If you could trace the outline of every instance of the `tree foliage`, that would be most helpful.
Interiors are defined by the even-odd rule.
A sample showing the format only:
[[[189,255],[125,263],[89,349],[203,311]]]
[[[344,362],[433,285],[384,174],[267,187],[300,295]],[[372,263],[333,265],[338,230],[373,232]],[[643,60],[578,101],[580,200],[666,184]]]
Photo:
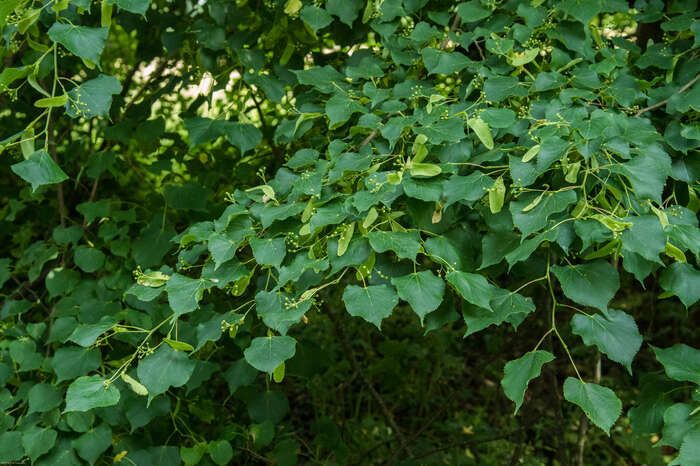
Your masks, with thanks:
[[[619,459],[651,464],[698,462],[700,358],[696,304],[700,298],[700,156],[699,22],[696,1],[542,1],[338,0],[190,1],[168,0],[6,0],[0,7],[0,164],[0,290],[2,294],[0,360],[0,462],[27,459],[38,464],[164,464],[297,463],[514,464],[522,458],[552,464],[611,464]],[[605,447],[605,459],[585,448],[587,442]],[[434,388],[447,382],[455,391]]]

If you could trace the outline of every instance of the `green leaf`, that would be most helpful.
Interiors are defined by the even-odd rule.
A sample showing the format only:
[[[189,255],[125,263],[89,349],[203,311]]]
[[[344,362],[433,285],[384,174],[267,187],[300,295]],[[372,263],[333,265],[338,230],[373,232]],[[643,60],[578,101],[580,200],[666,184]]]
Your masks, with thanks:
[[[77,326],[67,339],[84,347],[88,347],[94,344],[99,336],[114,327],[117,322],[114,317],[107,315],[102,317],[99,321],[93,324],[82,324]]]
[[[202,458],[207,451],[207,445],[202,443],[198,443],[192,447],[188,447],[180,446],[180,455],[182,460],[186,466],[193,466],[199,464]]]
[[[152,272],[142,273],[137,276],[137,284],[148,287],[157,288],[162,286],[167,283],[171,276],[159,271],[150,271]]]
[[[140,361],[137,368],[137,372],[138,378],[143,386],[148,390],[148,403],[150,404],[153,398],[165,392],[171,387],[180,387],[186,384],[192,375],[197,362],[188,358],[186,353],[181,351],[177,351],[166,345],[161,345],[156,351]]]
[[[303,70],[292,71],[296,76],[298,82],[303,85],[313,86],[323,93],[330,94],[334,93],[338,90],[339,84],[343,82],[345,77],[331,66],[327,65],[320,67],[314,67]],[[313,112],[314,118],[322,114]],[[331,10],[327,8],[328,12],[334,14]]]
[[[110,4],[111,3],[118,6],[119,8],[132,13],[140,15],[145,15],[150,5],[150,0],[110,0]]]
[[[499,325],[504,322],[508,322],[515,328],[531,313],[535,311],[535,305],[531,298],[503,289],[498,289],[494,287],[493,291],[494,297],[489,300],[490,309],[485,308],[474,305],[465,305],[463,311],[463,318],[467,326],[465,337],[485,329],[493,325]]]
[[[395,277],[390,280],[396,288],[399,298],[409,303],[414,311],[419,317],[422,325],[426,315],[437,309],[442,302],[445,288],[444,281],[430,271],[423,271],[399,277]]]
[[[426,47],[420,51],[426,68],[430,74],[450,74],[458,72],[469,66],[472,62],[467,56],[457,51],[446,52],[435,48]]]
[[[40,99],[34,102],[34,106],[38,108],[48,108],[59,107],[64,106],[68,99],[68,97],[66,94],[62,94],[54,97],[48,97]]]
[[[325,108],[325,112],[329,119],[329,129],[335,129],[345,124],[354,113],[364,113],[366,110],[362,105],[348,97],[347,95],[338,93],[332,96],[327,102]]]
[[[688,263],[674,263],[665,269],[661,274],[659,279],[659,283],[664,290],[678,297],[685,306],[687,308],[691,306],[700,300],[700,271]]]
[[[67,391],[66,396],[66,406],[63,412],[84,411],[88,411],[95,408],[112,406],[118,403],[120,398],[120,391],[112,384],[106,384],[107,380],[100,376],[95,375],[93,376],[82,376],[72,382]]]
[[[579,406],[590,420],[594,424],[609,435],[610,429],[619,417],[621,413],[622,405],[619,399],[611,389],[592,383],[585,383],[578,379],[569,376],[564,383],[564,396],[566,400]]]
[[[679,454],[669,465],[672,466],[700,466],[700,430],[695,430],[688,433],[683,439],[683,441],[680,447]]]
[[[458,271],[452,271],[445,276],[447,280],[457,291],[463,299],[470,303],[487,310],[492,310],[491,301],[496,295],[497,288],[489,283],[483,275]]]
[[[279,268],[286,255],[286,246],[284,238],[251,238],[249,241],[254,257],[257,263],[264,266],[271,266],[277,268]]]
[[[503,179],[502,177],[498,177],[491,187],[488,190],[488,195],[489,209],[492,214],[496,214],[500,212],[503,207],[505,198],[506,190]]]
[[[73,441],[73,446],[80,457],[92,465],[95,464],[100,457],[112,444],[112,430],[107,424],[103,423],[98,426],[92,428]]]
[[[570,299],[580,304],[597,308],[605,313],[609,302],[616,294],[620,286],[619,275],[612,265],[602,260],[586,263],[587,264],[568,266],[553,266],[551,269],[559,282],[565,295]],[[590,292],[595,289],[595,293]]]
[[[674,448],[679,449],[686,434],[693,431],[700,431],[700,417],[694,415],[694,406],[684,403],[674,403],[663,414],[663,422],[661,445],[668,445]]]
[[[613,170],[624,174],[629,180],[635,192],[636,196],[643,199],[647,198],[655,201],[661,204],[661,197],[666,180],[671,173],[672,166],[670,157],[660,149],[656,148],[652,150],[646,150],[618,167],[613,167]]]
[[[541,148],[542,147],[538,144],[533,146],[523,155],[522,162],[525,163],[529,162],[537,156]]]
[[[56,163],[47,152],[43,150],[39,150],[30,155],[28,159],[18,163],[14,164],[10,167],[13,172],[24,180],[31,183],[33,193],[40,187],[46,185],[60,183],[68,179],[66,174]]]
[[[487,149],[492,150],[494,146],[493,136],[489,127],[481,118],[471,118],[467,120],[468,126],[472,129],[482,143]]]
[[[246,386],[253,383],[258,373],[244,358],[237,361],[234,361],[228,369],[223,375],[225,381],[227,382],[230,394],[234,394],[238,388]]]
[[[74,254],[74,260],[76,265],[84,272],[89,273],[93,273],[101,269],[104,265],[106,255],[99,250],[91,247],[82,246],[75,249]]]
[[[313,5],[305,5],[299,14],[301,18],[315,33],[331,24],[333,20],[330,14],[325,10]]]
[[[62,45],[69,51],[79,57],[94,63],[99,63],[101,54],[104,48],[108,33],[108,28],[96,28],[58,23],[54,23],[48,31],[48,35],[51,40]]]
[[[428,138],[428,142],[435,145],[442,144],[446,142],[452,142],[456,143],[465,138],[464,127],[464,121],[460,118],[448,118],[444,119],[441,119],[427,126],[422,126],[414,129],[415,134],[423,134]]]
[[[262,133],[253,125],[223,120],[216,120],[208,118],[196,117],[184,119],[184,124],[189,136],[189,144],[190,148],[215,140],[222,136],[226,137],[229,143],[237,147],[243,153],[256,147],[260,142],[262,138]]]
[[[121,375],[122,380],[127,384],[132,391],[138,395],[144,396],[148,395],[148,389],[144,386],[138,381],[129,375],[125,371]]]
[[[285,363],[281,363],[273,372],[273,379],[275,383],[281,383],[284,379],[286,368],[286,367]]]
[[[480,113],[479,116],[490,128],[510,128],[515,124],[517,116],[513,110],[505,108],[487,108]]]
[[[684,344],[677,344],[668,348],[664,348],[652,347],[658,361],[663,365],[667,375],[674,380],[691,382],[700,385],[700,350],[694,348]]]
[[[278,281],[278,287],[281,287],[287,284],[291,281],[295,282],[299,280],[306,271],[313,270],[319,272],[327,269],[329,264],[327,259],[311,259],[308,254],[301,253],[296,255],[287,265],[283,265],[279,270]]]
[[[45,284],[50,296],[53,297],[69,294],[73,291],[80,281],[80,273],[71,269],[61,269],[63,268],[50,271],[46,277]]]
[[[195,279],[175,273],[170,278],[165,286],[168,297],[168,302],[176,317],[196,310],[199,306],[199,302],[202,298],[204,292],[210,285],[202,279]]]
[[[337,17],[345,24],[350,28],[358,15],[364,4],[359,0],[328,0],[326,3],[326,8],[327,12]]]
[[[534,60],[539,54],[540,50],[536,48],[531,49],[527,49],[521,52],[512,52],[508,58],[508,61],[512,66],[517,67],[522,66]]]
[[[178,351],[185,351],[190,352],[194,350],[194,347],[188,343],[182,341],[176,340],[169,338],[164,338],[164,342],[166,343],[172,348]]]
[[[411,176],[404,176],[401,181],[402,186],[405,194],[411,198],[418,199],[428,202],[439,202],[442,195],[442,188],[443,184],[441,180],[431,180],[423,178],[413,178],[414,173],[411,169]]]
[[[108,75],[100,74],[97,78],[91,79],[72,89],[68,94],[69,101],[66,104],[66,114],[72,118],[80,117],[84,118],[101,117],[108,116],[112,102],[112,96],[121,92],[122,87],[117,78]]]
[[[490,188],[494,186],[494,180],[486,174],[476,171],[466,176],[454,175],[443,182],[443,195],[446,201],[445,208],[456,202],[471,203],[483,198]]]
[[[55,444],[58,435],[56,431],[52,429],[34,426],[22,433],[22,438],[21,443],[24,451],[33,463],[41,456],[51,450]],[[0,443],[0,450],[2,449],[2,445]],[[3,455],[0,454],[1,459]]]
[[[197,147],[196,146],[216,139],[222,135],[223,131],[223,122],[219,120],[215,120],[207,118],[194,117],[184,119],[184,125],[189,137],[189,148]]]
[[[208,452],[213,462],[218,465],[225,465],[230,464],[230,462],[233,457],[233,449],[231,445],[228,441],[224,440],[217,440],[209,443],[208,448]]]
[[[57,349],[51,360],[51,366],[56,374],[59,382],[66,380],[71,380],[97,369],[100,365],[101,359],[99,350],[83,348],[72,346],[65,346]]]
[[[570,190],[551,193],[546,193],[542,195],[538,203],[532,208],[533,203],[541,195],[537,193],[525,194],[516,200],[511,202],[509,208],[515,225],[525,237],[542,229],[547,226],[549,217],[566,209],[577,201],[576,191]]]
[[[387,285],[378,285],[363,287],[355,285],[348,285],[345,289],[343,293],[342,299],[349,314],[356,317],[361,317],[368,322],[373,324],[380,330],[382,320],[390,316],[393,310],[398,303],[398,296],[394,288]]]
[[[222,122],[221,131],[229,143],[238,148],[242,154],[243,154],[256,147],[262,141],[262,134],[260,130],[253,125],[226,121],[228,122]]]
[[[256,311],[267,327],[268,327],[285,336],[290,327],[299,322],[310,308],[312,303],[310,299],[300,302],[285,293],[276,291],[260,291],[255,295]]]
[[[483,7],[481,3],[477,0],[469,0],[471,1],[464,2],[457,5],[457,13],[462,21],[468,23],[479,21],[486,18],[492,14],[491,11]]]
[[[439,165],[428,163],[412,163],[410,170],[411,176],[422,177],[433,177],[438,175],[443,171]]]
[[[333,202],[317,209],[309,221],[309,226],[312,233],[328,225],[334,225],[342,223],[347,216],[343,203],[337,202]],[[320,178],[318,188],[314,187],[313,189],[314,193],[308,192],[305,194],[315,194],[320,191],[321,187]]]
[[[288,336],[269,336],[267,337],[258,337],[252,340],[251,344],[244,352],[245,361],[251,366],[260,371],[272,375],[275,369],[281,364],[295,355],[296,351],[296,340]]]
[[[398,232],[377,231],[368,233],[367,237],[373,250],[380,253],[389,251],[393,251],[399,259],[409,259],[415,261],[417,255],[421,250],[420,236],[418,232],[413,231],[407,232]]]
[[[527,353],[519,358],[508,362],[504,368],[504,376],[501,382],[504,392],[508,398],[515,403],[515,411],[516,415],[523,402],[525,392],[531,380],[539,377],[543,365],[554,360],[554,355],[547,351],[540,350],[536,350]]]
[[[19,462],[24,457],[25,453],[22,443],[22,433],[18,431],[8,431],[0,434],[0,461],[5,463],[14,462]]]
[[[511,96],[518,96],[522,97],[527,95],[527,89],[523,87],[516,77],[508,76],[495,76],[497,77],[488,78],[484,83],[484,92],[488,101],[495,102],[500,102]]]
[[[353,222],[343,228],[341,235],[338,241],[338,246],[336,254],[340,257],[346,253],[351,240],[353,236],[355,227],[355,223]]]
[[[649,261],[660,263],[662,262],[658,255],[665,249],[666,241],[666,237],[661,224],[657,216],[653,215],[646,215],[634,217],[626,217],[622,220],[631,223],[631,227],[623,231],[621,236],[623,255],[627,251],[637,254]]]
[[[637,399],[636,406],[630,408],[628,415],[634,433],[641,434],[651,434],[661,432],[664,421],[663,422],[664,413],[673,403],[672,397],[674,392],[669,392],[669,384],[667,378],[659,374],[646,374],[641,376],[641,389]]]
[[[39,413],[50,411],[58,407],[62,403],[63,399],[61,390],[57,387],[46,383],[40,383],[35,385],[29,390],[28,397],[28,404],[29,406],[28,413],[38,412]]]
[[[586,345],[594,345],[610,359],[625,366],[630,374],[632,373],[631,364],[633,359],[639,350],[643,340],[633,318],[624,312],[612,309],[602,314],[589,315],[579,314],[574,315],[571,322],[573,333],[580,336]]]

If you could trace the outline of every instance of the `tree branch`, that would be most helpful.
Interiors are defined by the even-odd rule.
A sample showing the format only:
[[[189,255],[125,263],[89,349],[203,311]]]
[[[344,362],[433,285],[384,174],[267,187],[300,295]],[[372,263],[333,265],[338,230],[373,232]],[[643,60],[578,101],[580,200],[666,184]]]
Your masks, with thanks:
[[[671,97],[665,99],[654,104],[644,108],[638,111],[634,116],[638,117],[647,112],[655,109],[667,104]],[[680,94],[684,92],[694,85],[700,78],[700,73],[691,80],[679,89],[674,95]]]
[[[440,49],[445,49],[448,45],[450,41],[449,35],[450,33],[455,31],[460,24],[461,20],[458,14],[456,12],[455,14],[451,24],[450,28],[446,37],[445,37],[440,45]]]

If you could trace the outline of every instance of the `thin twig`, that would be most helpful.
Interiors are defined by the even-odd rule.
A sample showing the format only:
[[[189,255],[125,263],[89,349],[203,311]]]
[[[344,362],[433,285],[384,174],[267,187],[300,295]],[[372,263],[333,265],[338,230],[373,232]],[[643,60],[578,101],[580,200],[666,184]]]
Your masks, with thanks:
[[[371,142],[377,135],[379,131],[375,129],[361,142],[359,146],[360,148],[365,146]]]
[[[95,199],[99,182],[99,174],[95,179],[92,185],[91,191],[89,197],[88,202],[92,202]]]
[[[450,41],[449,34],[455,31],[458,26],[460,25],[461,21],[460,17],[456,12],[455,14],[449,30],[447,36],[445,37],[440,45],[440,49],[444,49],[448,46]]]
[[[660,107],[664,105],[669,101],[671,97],[667,98],[654,104],[644,108],[638,111],[634,116],[638,117],[646,112],[653,110]],[[695,84],[700,78],[700,73],[691,80],[679,89],[674,95],[683,93]]]

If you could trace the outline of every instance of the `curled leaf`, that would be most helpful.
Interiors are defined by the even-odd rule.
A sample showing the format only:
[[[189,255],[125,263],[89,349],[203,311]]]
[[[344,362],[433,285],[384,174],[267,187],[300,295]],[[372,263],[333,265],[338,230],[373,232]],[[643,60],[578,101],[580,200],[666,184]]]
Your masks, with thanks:
[[[146,387],[125,372],[124,371],[121,375],[122,380],[129,386],[132,391],[138,395],[144,396],[148,396],[148,391]]]
[[[530,161],[535,158],[538,154],[541,146],[538,144],[529,149],[523,156],[522,161],[524,163],[526,163]]]
[[[443,171],[439,165],[427,163],[413,163],[411,167],[410,172],[412,176],[431,177],[439,175]]]
[[[338,243],[337,256],[343,256],[346,252],[353,235],[355,227],[355,223],[353,222],[346,226],[343,230]]]
[[[68,98],[67,94],[63,94],[58,96],[48,97],[37,100],[34,104],[35,107],[40,108],[47,108],[60,107],[66,104]]]
[[[492,134],[490,129],[487,123],[482,120],[480,117],[468,119],[467,124],[474,132],[485,147],[491,151],[494,147],[494,143]]]
[[[506,189],[502,177],[499,177],[494,183],[494,185],[488,190],[488,194],[489,208],[491,212],[495,214],[501,211],[503,207],[504,203]]]

